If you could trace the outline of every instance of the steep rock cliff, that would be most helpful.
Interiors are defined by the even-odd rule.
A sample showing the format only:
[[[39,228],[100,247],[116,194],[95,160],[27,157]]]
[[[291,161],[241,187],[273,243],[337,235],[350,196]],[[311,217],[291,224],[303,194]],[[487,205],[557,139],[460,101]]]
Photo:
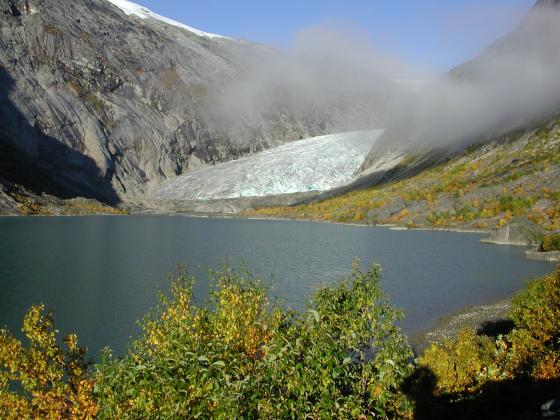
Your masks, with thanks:
[[[84,196],[111,202],[142,194],[146,187],[198,168],[256,152],[288,141],[331,132],[380,126],[384,102],[395,88],[388,82],[363,87],[359,95],[334,89],[316,101],[299,98],[297,85],[259,86],[262,90],[250,94],[263,99],[256,103],[235,90],[258,73],[260,64],[294,67],[291,57],[270,48],[244,41],[212,36],[171,24],[152,15],[141,16],[126,13],[107,0],[0,0],[0,177],[35,190],[63,197]]]

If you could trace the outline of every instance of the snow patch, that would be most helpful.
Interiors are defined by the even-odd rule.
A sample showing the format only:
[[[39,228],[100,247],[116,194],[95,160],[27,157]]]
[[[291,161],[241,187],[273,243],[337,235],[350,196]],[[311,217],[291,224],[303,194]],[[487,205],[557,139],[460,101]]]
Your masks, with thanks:
[[[220,35],[204,32],[181,23],[157,14],[142,6],[126,0],[106,0],[108,1],[123,11],[128,16],[134,15],[142,19],[150,19],[148,18],[156,19],[172,26],[178,27],[186,30],[199,36],[212,39],[215,38],[223,38],[228,39],[225,37]]]
[[[274,195],[312,191],[326,191],[351,181],[355,173],[363,162],[367,154],[383,130],[372,130],[336,134],[317,137],[296,141],[241,159],[228,162],[177,177],[158,186],[152,193],[155,198],[175,200],[203,200]]]

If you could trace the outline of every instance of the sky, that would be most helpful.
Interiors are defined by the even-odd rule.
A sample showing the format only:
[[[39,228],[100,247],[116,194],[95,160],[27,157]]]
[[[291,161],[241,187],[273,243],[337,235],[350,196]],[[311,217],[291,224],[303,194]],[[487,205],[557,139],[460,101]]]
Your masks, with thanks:
[[[412,66],[434,73],[441,73],[475,56],[494,41],[514,29],[533,4],[535,0],[366,0],[278,0],[274,1],[252,0],[194,0],[133,0],[157,13],[205,31],[262,43],[286,50],[290,49],[295,35],[308,28],[324,25],[342,32],[346,31],[362,34],[380,52],[392,55]]]

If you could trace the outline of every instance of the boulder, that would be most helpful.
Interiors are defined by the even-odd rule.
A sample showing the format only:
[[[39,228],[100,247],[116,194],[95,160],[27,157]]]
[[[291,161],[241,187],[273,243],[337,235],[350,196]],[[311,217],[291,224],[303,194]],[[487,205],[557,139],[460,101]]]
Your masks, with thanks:
[[[532,209],[535,210],[545,210],[553,206],[553,203],[549,200],[545,199],[541,199],[536,202]]]
[[[528,220],[519,218],[521,219],[515,219],[506,226],[498,229],[492,233],[489,237],[482,240],[482,242],[500,244],[531,246],[537,246],[541,244],[545,234],[545,232],[543,228]]]

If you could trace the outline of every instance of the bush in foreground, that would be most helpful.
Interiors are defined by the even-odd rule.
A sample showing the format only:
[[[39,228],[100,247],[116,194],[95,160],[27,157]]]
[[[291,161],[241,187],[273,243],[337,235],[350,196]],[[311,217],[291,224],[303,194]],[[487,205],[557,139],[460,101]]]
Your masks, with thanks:
[[[432,345],[419,360],[419,367],[430,373],[434,378],[433,394],[464,408],[468,402],[473,410],[494,410],[507,418],[515,410],[515,415],[521,417],[522,412],[517,410],[527,410],[536,409],[547,400],[546,394],[549,390],[553,391],[552,395],[556,398],[560,382],[560,267],[555,272],[543,278],[528,282],[526,288],[518,293],[513,299],[510,317],[513,322],[513,329],[507,334],[492,338],[477,334],[473,331],[462,331],[455,340],[448,340],[441,345]],[[476,404],[477,399],[481,400],[477,408]]]
[[[412,361],[412,352],[405,338],[394,324],[402,315],[391,306],[380,290],[378,266],[364,272],[357,268],[335,288],[323,288],[317,292],[308,311],[299,314],[271,304],[264,288],[249,275],[226,268],[215,275],[215,288],[207,307],[194,306],[192,296],[193,278],[184,275],[174,280],[169,298],[162,294],[160,305],[142,321],[143,332],[123,358],[114,357],[108,349],[99,365],[92,372],[74,335],[67,337],[59,347],[51,315],[45,315],[43,306],[32,307],[25,318],[23,328],[27,346],[4,330],[0,330],[0,418],[393,418],[457,418],[518,416],[542,403],[546,395],[556,395],[560,371],[560,270],[539,280],[533,280],[514,298],[511,315],[515,327],[510,333],[494,338],[478,335],[473,331],[462,331],[456,339],[429,348],[415,365]]]
[[[97,414],[98,408],[93,392],[94,383],[88,372],[88,364],[85,358],[86,349],[79,347],[75,334],[65,338],[65,349],[58,346],[52,315],[46,314],[43,306],[33,306],[25,316],[22,330],[28,342],[27,348],[6,330],[0,330],[0,419],[91,418]],[[15,391],[9,386],[16,382],[21,388]]]
[[[266,296],[265,289],[246,276],[227,269],[217,275],[217,287],[211,298],[210,309],[197,307],[192,304],[192,278],[183,277],[174,283],[172,297],[162,299],[162,305],[143,322],[143,337],[136,341],[124,359],[118,359],[108,354],[98,368],[96,378],[101,417],[116,418],[176,417],[251,418],[355,418],[360,416],[407,417],[412,416],[412,406],[400,389],[400,384],[412,370],[412,353],[406,339],[394,324],[402,315],[390,306],[379,286],[379,269],[374,267],[365,273],[355,268],[351,276],[335,288],[324,288],[316,294],[312,307],[306,313],[295,313],[271,305]]]

